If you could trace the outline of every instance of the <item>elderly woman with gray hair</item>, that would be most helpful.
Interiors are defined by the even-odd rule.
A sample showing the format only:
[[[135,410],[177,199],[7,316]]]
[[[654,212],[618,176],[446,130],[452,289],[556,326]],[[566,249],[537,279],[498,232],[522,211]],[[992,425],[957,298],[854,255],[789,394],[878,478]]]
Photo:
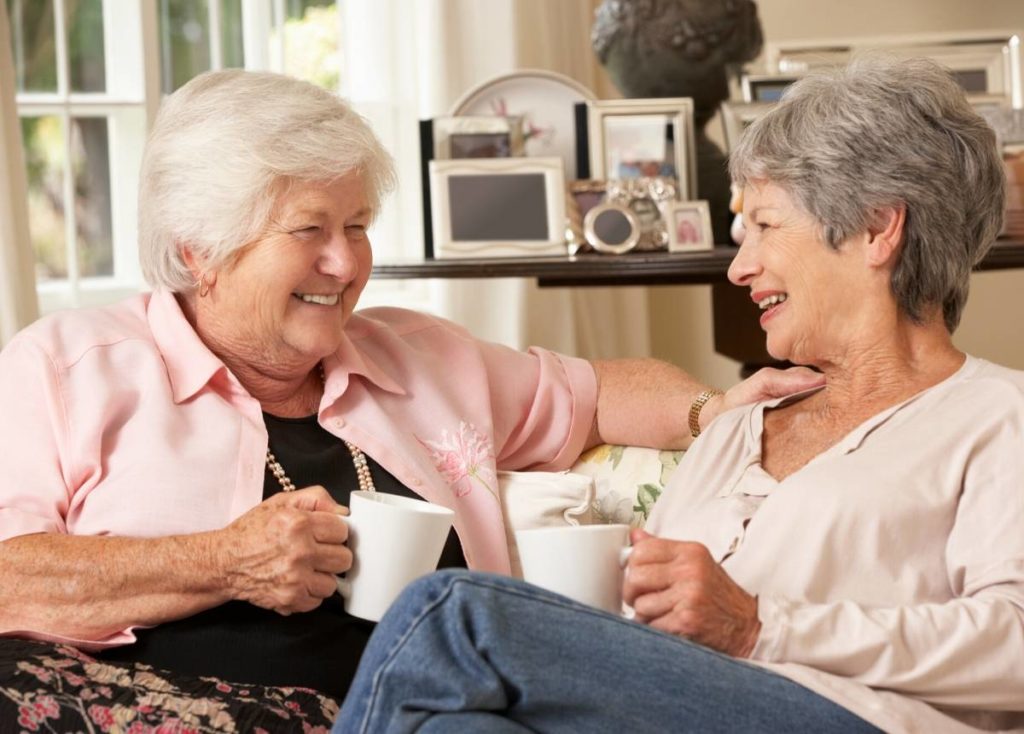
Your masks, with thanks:
[[[28,327],[0,353],[0,441],[5,455],[0,490],[0,634],[69,643],[111,660],[144,662],[172,672],[259,684],[306,687],[343,697],[373,625],[345,614],[335,578],[353,565],[346,524],[339,520],[353,489],[378,490],[427,499],[455,510],[454,528],[440,563],[507,573],[509,560],[495,475],[498,469],[563,469],[597,441],[676,446],[688,444],[687,409],[704,388],[679,370],[649,359],[591,363],[536,348],[526,353],[479,341],[449,322],[397,308],[353,312],[370,274],[372,256],[367,231],[393,181],[392,161],[365,122],[336,96],[289,77],[232,70],[199,76],[165,101],[147,144],[141,175],[140,252],[143,270],[156,290],[109,307],[58,314]],[[725,406],[809,384],[808,374],[768,373],[706,403],[702,425]]]
[[[950,339],[964,308],[970,273],[1001,229],[1005,182],[993,134],[946,71],[930,61],[865,58],[842,70],[809,76],[791,86],[780,103],[748,129],[730,161],[732,177],[743,189],[747,235],[728,273],[764,311],[761,320],[771,355],[821,369],[825,387],[732,410],[719,417],[688,451],[643,531],[635,530],[623,591],[636,619],[614,617],[522,583],[464,572],[442,572],[412,586],[377,627],[340,718],[336,731],[526,731],[559,732],[682,731],[958,731],[1024,729],[1024,375],[961,353]]]

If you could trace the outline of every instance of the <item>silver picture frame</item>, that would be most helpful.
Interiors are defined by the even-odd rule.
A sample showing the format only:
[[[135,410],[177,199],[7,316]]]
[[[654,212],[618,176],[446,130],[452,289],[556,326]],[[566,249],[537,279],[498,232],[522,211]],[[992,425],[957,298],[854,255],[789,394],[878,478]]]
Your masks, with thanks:
[[[697,191],[696,154],[693,101],[689,98],[658,98],[650,99],[601,100],[588,102],[587,121],[590,173],[593,179],[613,179],[672,175],[677,179],[680,198],[687,199],[694,197]]]

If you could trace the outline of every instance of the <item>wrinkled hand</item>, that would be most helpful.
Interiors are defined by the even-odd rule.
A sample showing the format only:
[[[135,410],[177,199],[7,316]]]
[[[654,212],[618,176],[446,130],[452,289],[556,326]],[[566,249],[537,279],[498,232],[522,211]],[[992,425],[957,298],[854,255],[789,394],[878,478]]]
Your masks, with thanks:
[[[784,396],[823,385],[825,381],[824,375],[806,367],[793,367],[785,370],[774,368],[763,368],[750,377],[729,389],[723,396],[717,396],[708,401],[701,410],[699,420],[702,430],[719,414],[732,408],[751,403]]]
[[[741,658],[749,657],[762,627],[757,612],[757,599],[747,593],[730,578],[702,544],[661,539],[640,530],[631,532],[633,546],[624,583],[624,600],[635,609],[635,619],[654,628],[689,639],[721,652]]]
[[[323,487],[315,486],[291,492],[280,492],[248,511],[219,533],[220,552],[230,596],[285,615],[312,610],[338,589],[335,575],[347,571],[352,565],[352,552],[345,546],[349,528],[339,516],[349,511],[334,501]]]

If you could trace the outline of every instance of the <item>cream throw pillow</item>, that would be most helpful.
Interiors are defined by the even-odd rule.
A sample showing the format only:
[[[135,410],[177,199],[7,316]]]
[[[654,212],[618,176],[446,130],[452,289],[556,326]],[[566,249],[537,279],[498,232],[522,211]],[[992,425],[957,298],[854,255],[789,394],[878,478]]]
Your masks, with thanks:
[[[567,472],[518,472],[498,471],[499,495],[501,500],[513,577],[522,578],[521,565],[515,539],[515,531],[520,530],[547,527],[586,524],[592,523],[592,504],[594,497],[594,482],[591,477]]]

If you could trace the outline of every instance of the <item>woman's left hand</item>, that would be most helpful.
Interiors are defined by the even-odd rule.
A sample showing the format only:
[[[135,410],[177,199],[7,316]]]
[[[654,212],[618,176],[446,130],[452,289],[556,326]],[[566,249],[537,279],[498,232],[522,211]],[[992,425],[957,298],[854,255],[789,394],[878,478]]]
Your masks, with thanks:
[[[703,544],[658,538],[640,530],[633,530],[632,535],[633,549],[627,568],[624,586],[624,599],[636,612],[635,619],[654,628],[689,639],[716,650],[740,658],[749,657],[757,640],[761,625],[758,615],[757,599],[738,586],[711,556]]]

